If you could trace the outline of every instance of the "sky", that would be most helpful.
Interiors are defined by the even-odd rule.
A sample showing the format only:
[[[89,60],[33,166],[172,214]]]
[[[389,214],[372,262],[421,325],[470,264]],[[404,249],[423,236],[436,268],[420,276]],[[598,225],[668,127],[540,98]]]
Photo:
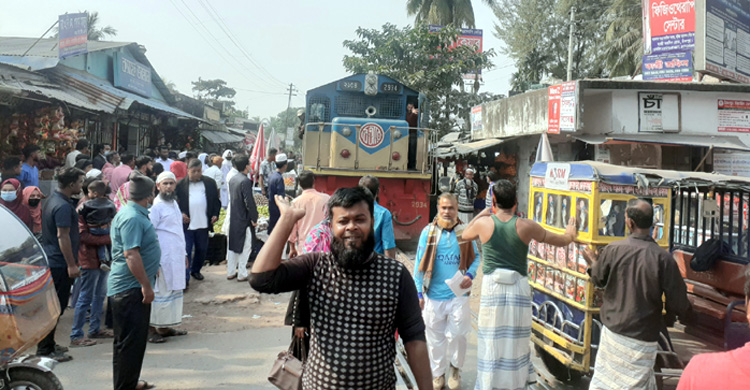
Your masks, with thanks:
[[[306,91],[347,76],[342,63],[343,56],[350,53],[342,45],[343,40],[356,39],[357,27],[378,29],[387,22],[402,27],[415,23],[406,13],[406,0],[379,0],[368,2],[357,0],[275,0],[158,0],[100,1],[54,0],[4,1],[0,3],[0,36],[39,37],[57,20],[58,15],[86,10],[99,12],[100,26],[109,25],[117,29],[117,36],[108,40],[124,42],[136,42],[147,47],[146,56],[164,81],[176,83],[178,91],[193,96],[191,81],[199,79],[224,79],[229,86],[237,90],[235,101],[238,109],[248,109],[250,117],[271,118],[288,107],[288,84],[293,83],[296,90],[291,102],[292,107],[303,107]],[[483,91],[507,95],[514,63],[500,52],[502,42],[493,35],[495,16],[483,1],[473,0],[477,28],[484,29],[484,50],[494,48],[497,54],[493,59],[495,69],[485,73]]]

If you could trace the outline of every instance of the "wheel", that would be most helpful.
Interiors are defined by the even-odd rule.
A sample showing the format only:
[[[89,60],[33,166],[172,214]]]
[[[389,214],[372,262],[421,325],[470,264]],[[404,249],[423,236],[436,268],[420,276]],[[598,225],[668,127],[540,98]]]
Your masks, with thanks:
[[[63,390],[63,386],[55,375],[51,372],[45,372],[29,368],[15,368],[10,371],[10,377],[9,390]]]
[[[548,371],[558,380],[565,383],[576,382],[580,380],[582,376],[580,372],[573,370],[566,366],[545,350],[537,345],[535,345],[535,350],[540,357]]]

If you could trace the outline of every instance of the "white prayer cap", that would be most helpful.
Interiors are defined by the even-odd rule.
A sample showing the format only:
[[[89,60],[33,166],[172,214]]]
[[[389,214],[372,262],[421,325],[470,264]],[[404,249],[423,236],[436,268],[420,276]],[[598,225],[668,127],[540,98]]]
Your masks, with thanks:
[[[186,151],[183,151],[178,154],[178,158],[180,158],[181,159],[186,157],[187,153]]]
[[[475,170],[473,168],[469,167],[470,168],[466,168],[464,172],[467,173],[472,172],[470,173],[475,173]]]
[[[86,178],[98,178],[102,175],[102,171],[98,169],[95,168],[90,170],[86,173]]]
[[[158,175],[156,182],[158,184],[164,180],[169,179],[173,179],[176,183],[176,177],[172,172],[168,171],[164,171]]]
[[[283,163],[287,162],[287,155],[283,153],[278,153],[275,158],[275,162],[279,163]]]

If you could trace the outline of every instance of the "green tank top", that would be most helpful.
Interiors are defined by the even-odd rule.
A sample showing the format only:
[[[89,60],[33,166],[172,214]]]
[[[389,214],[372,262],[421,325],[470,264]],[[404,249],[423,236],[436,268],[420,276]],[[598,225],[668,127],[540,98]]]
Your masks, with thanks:
[[[490,240],[482,245],[483,255],[483,269],[484,275],[488,275],[498,268],[506,269],[518,272],[523,276],[527,276],[527,263],[528,245],[523,242],[518,235],[516,227],[516,222],[518,218],[515,216],[507,222],[503,222],[495,215],[491,215],[494,222],[494,230]]]

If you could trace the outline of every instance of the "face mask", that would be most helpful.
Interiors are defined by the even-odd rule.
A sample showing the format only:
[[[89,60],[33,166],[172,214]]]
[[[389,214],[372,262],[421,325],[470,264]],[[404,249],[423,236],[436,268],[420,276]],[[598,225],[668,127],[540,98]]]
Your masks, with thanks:
[[[29,206],[33,208],[38,206],[40,203],[41,199],[29,199],[28,204],[29,202]]]
[[[0,191],[0,196],[4,201],[9,202],[16,200],[17,196],[16,192],[14,191]]]

